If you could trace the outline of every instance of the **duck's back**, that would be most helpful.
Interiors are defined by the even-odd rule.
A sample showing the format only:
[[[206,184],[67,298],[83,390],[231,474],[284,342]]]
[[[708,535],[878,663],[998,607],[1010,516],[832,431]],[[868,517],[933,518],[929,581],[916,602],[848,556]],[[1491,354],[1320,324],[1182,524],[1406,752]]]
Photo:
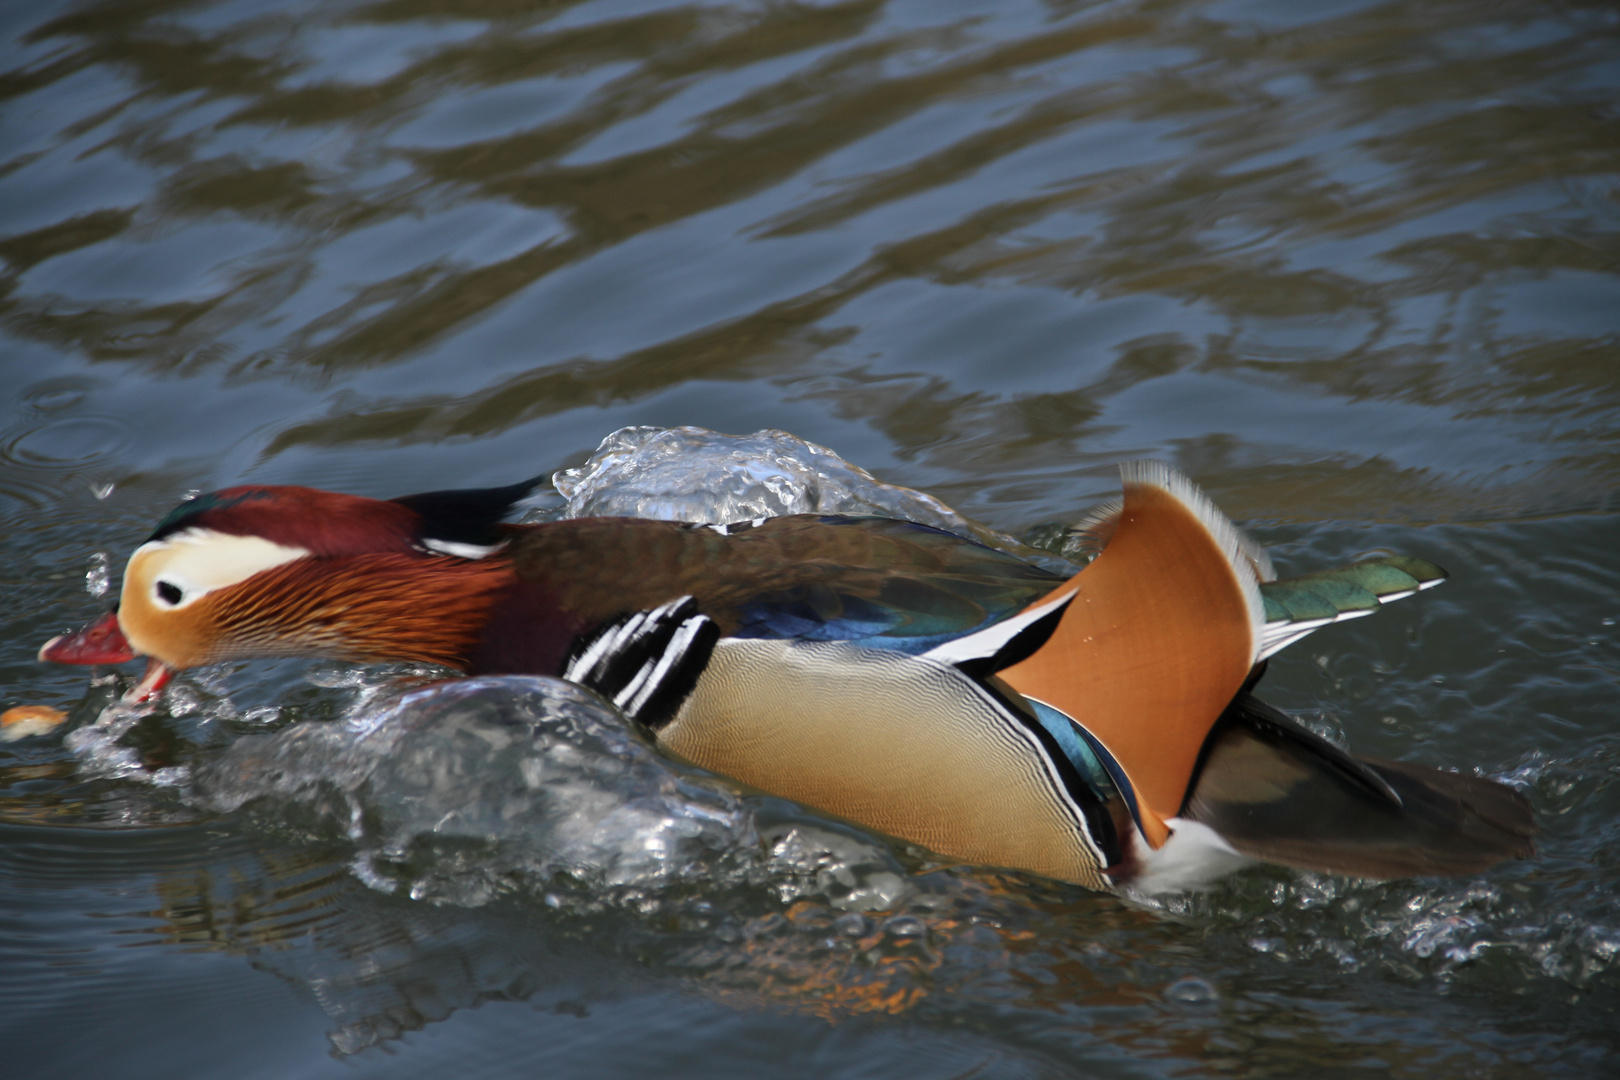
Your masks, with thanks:
[[[794,515],[723,527],[627,518],[577,519],[524,528],[513,536],[511,556],[519,584],[512,597],[491,615],[487,648],[476,670],[558,674],[570,641],[610,620],[689,595],[727,638],[846,641],[913,654],[1007,618],[1051,590],[1062,578],[1011,555],[925,525],[876,517]]]

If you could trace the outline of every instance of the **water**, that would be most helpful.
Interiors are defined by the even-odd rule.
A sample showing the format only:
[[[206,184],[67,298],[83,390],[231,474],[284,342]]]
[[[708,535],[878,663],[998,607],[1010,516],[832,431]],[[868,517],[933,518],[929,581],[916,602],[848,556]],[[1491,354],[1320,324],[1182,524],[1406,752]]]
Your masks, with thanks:
[[[1408,1076],[1603,1075],[1620,1067],[1620,730],[1617,726],[1620,372],[1620,21],[1608,3],[737,4],[11,4],[0,15],[0,518],[4,547],[3,702],[67,709],[66,731],[0,746],[0,1047],[32,1076],[513,1075],[1327,1075],[1372,1067]],[[126,552],[183,493],[246,480],[305,483],[382,496],[564,471],[530,513],[637,512],[690,518],[865,506],[970,530],[995,543],[1046,544],[1114,486],[1114,462],[1139,456],[1178,464],[1296,572],[1387,549],[1429,557],[1453,572],[1447,586],[1301,642],[1272,664],[1265,697],[1361,753],[1472,769],[1521,786],[1541,820],[1540,856],[1469,879],[1369,883],[1257,868],[1202,894],[1135,903],[938,860],[668,763],[591,700],[542,681],[423,690],[431,671],[249,663],[187,675],[156,709],[107,711],[118,687],[32,660],[40,641],[100,611]]]

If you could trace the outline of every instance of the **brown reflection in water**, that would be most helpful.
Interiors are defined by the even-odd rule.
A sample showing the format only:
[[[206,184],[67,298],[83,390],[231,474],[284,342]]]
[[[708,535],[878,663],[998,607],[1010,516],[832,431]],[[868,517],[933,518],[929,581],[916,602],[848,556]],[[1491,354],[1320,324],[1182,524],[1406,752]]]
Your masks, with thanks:
[[[956,881],[948,913],[852,915],[813,901],[799,901],[782,912],[749,919],[734,943],[712,938],[678,955],[677,964],[705,971],[701,984],[707,993],[743,1007],[786,1006],[834,1021],[868,1013],[895,1015],[916,1011],[938,1018],[979,1001],[1049,1013],[1118,1008],[1159,1010],[1164,973],[1135,970],[1145,940],[1172,947],[1175,930],[1157,925],[1153,917],[1101,897],[1042,899],[1043,884],[982,871],[964,875]],[[1107,1040],[1127,1045],[1137,1040],[1126,1026]]]
[[[641,65],[561,121],[517,135],[412,156],[424,180],[480,186],[491,194],[567,211],[579,255],[743,197],[936,102],[1005,85],[1037,65],[1109,45],[1191,50],[1214,66],[1161,65],[1041,98],[1004,120],[890,173],[865,178],[774,223],[776,234],[821,228],[926,189],[940,187],[1075,124],[1110,117],[1145,123],[1168,117],[1183,125],[1189,156],[1144,170],[1099,174],[1022,206],[1021,216],[1077,203],[1111,211],[1101,246],[1057,273],[1071,289],[1094,285],[1204,297],[1240,314],[1248,301],[1291,315],[1340,308],[1357,296],[1309,271],[1247,269],[1197,235],[1217,222],[1307,232],[1356,231],[1546,177],[1620,172],[1620,128],[1582,105],[1507,106],[1447,117],[1368,141],[1377,154],[1403,166],[1403,182],[1358,199],[1308,157],[1264,169],[1233,169],[1246,156],[1325,126],[1348,128],[1411,104],[1412,75],[1396,43],[1442,36],[1479,22],[1471,5],[1392,4],[1290,34],[1249,36],[1195,16],[1200,4],[1165,4],[973,48],[970,31],[934,32],[938,43],[900,34],[860,40],[883,4],[865,0],[821,9],[785,5],[746,15],[686,8],[522,36],[498,32],[443,46],[380,83],[283,88],[286,66],[238,47],[239,32],[154,34],[154,17],[190,4],[88,9],[47,23],[31,36],[85,41],[75,54],[16,84],[20,91],[96,62],[129,69],[145,93],[173,96],[194,91],[250,102],[225,122],[317,125],[399,111],[438,87],[479,88],[628,61]],[[834,43],[848,46],[785,81],[761,86],[707,115],[689,133],[652,150],[582,167],[550,163],[601,132],[666,100],[699,77]],[[228,161],[187,163],[183,145],[131,136],[130,151],[178,166],[166,196],[193,213],[224,209],[291,217],[320,198],[306,165],[294,162],[254,168]],[[1590,61],[1580,50],[1545,45],[1453,59],[1424,56],[1423,101],[1441,103],[1513,91]],[[445,287],[444,309],[413,331],[377,334],[416,343],[533,280],[550,268],[517,260],[506,270]],[[927,45],[955,51],[951,59],[910,75],[887,75],[883,61]],[[452,16],[431,4],[387,4],[354,14],[353,23]],[[503,18],[541,24],[562,6],[507,4],[453,16]],[[333,342],[315,363],[391,355],[390,349]],[[1263,84],[1292,77],[1310,83],[1317,104],[1304,106]],[[402,311],[375,316],[377,322],[406,318]],[[479,298],[457,303],[460,288]]]
[[[78,768],[74,761],[56,761],[38,764],[0,766],[0,790],[7,792],[0,796],[0,822],[27,825],[46,825],[66,822],[77,823],[85,814],[89,797],[83,786],[69,786]]]
[[[103,210],[90,212],[31,232],[14,235],[0,241],[0,258],[6,261],[16,273],[47,259],[112,238],[129,227],[133,216],[130,210]],[[0,278],[0,291],[14,284],[14,277]]]
[[[262,875],[252,891],[243,890],[239,867],[220,868],[227,880],[217,880],[215,867],[199,866],[187,872],[161,876],[154,887],[161,906],[149,913],[160,925],[146,932],[149,942],[249,954],[265,948],[284,947],[342,916],[341,895],[353,886],[342,867],[320,851],[282,850],[257,853],[257,868]]]
[[[517,912],[443,909],[387,898],[360,885],[323,850],[275,849],[204,867],[178,867],[159,875],[154,927],[140,934],[148,942],[252,956],[257,966],[306,987],[340,1026],[331,1036],[339,1051],[351,1052],[419,1028],[488,999],[578,997],[578,965],[557,960],[576,946],[597,970],[603,953],[635,956],[658,977],[678,979],[699,993],[738,1008],[788,1009],[833,1021],[871,1013],[946,1018],[977,1001],[1057,1013],[1128,1009],[1139,1020],[1096,1033],[1108,1041],[1159,1057],[1164,1041],[1151,1033],[1152,1018],[1161,1011],[1162,974],[1137,970],[1145,943],[1176,932],[1107,898],[1040,899],[1045,886],[986,874],[957,880],[942,913],[894,919],[885,911],[853,915],[810,900],[752,916],[722,916],[718,930],[682,933],[618,910],[561,922],[542,933],[532,906],[521,902]],[[1174,1054],[1200,1056],[1201,1039],[1176,1039]],[[519,947],[502,927],[514,917],[526,928]],[[1129,941],[1125,952],[1112,952],[1094,940]],[[850,917],[862,925],[851,937]]]
[[[1109,899],[996,872],[952,873],[933,913],[843,912],[809,899],[757,914],[721,915],[719,927],[679,930],[665,913],[643,920],[621,909],[556,920],[525,900],[486,909],[443,909],[384,896],[362,887],[330,853],[313,849],[260,850],[206,867],[178,867],[160,876],[149,942],[250,956],[256,966],[307,990],[337,1025],[329,1037],[340,1055],[390,1041],[488,1000],[527,1000],[536,1008],[577,1011],[649,978],[656,987],[669,980],[734,1009],[800,1012],[833,1023],[868,1015],[908,1016],[926,1024],[972,1024],[982,1010],[1018,1010],[1045,1017],[1089,1045],[1105,1044],[1135,1060],[1170,1059],[1197,1073],[1276,1068],[1374,1055],[1403,1075],[1421,1075],[1422,1050],[1360,1029],[1360,1019],[1328,999],[1286,1001],[1230,983],[1205,1005],[1178,1006],[1165,995],[1180,971],[1210,962],[1182,928]],[[1473,1057],[1473,1047],[1456,1048],[1459,1059]]]

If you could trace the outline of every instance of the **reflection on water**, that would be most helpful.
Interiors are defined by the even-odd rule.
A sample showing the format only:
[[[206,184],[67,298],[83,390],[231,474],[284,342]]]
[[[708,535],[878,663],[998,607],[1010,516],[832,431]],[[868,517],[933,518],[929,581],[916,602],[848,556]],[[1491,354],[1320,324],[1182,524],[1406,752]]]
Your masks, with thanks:
[[[1268,5],[1013,5],[960,14],[865,1],[812,6],[350,4],[297,10],[296,20],[227,5],[79,8],[31,26],[9,81],[15,133],[5,171],[6,326],[20,341],[132,370],[265,391],[284,420],[250,436],[244,466],[260,453],[490,437],[582,407],[650,401],[692,382],[753,382],[768,397],[876,425],[895,454],[962,482],[998,472],[979,499],[1020,501],[1017,486],[1145,450],[1175,453],[1192,470],[1273,468],[1280,458],[1329,501],[1369,458],[1383,506],[1467,514],[1485,505],[1580,506],[1613,484],[1615,199],[1614,20],[1609,5],[1501,6],[1486,20],[1468,3],[1355,4],[1322,21],[1270,26]],[[136,457],[172,460],[176,443],[145,438]],[[169,407],[202,413],[211,395]]]
[[[1153,456],[1179,464],[1300,571],[1384,548],[1429,556],[1454,572],[1449,586],[1274,663],[1267,695],[1370,754],[1478,768],[1523,786],[1543,819],[1542,856],[1471,881],[1370,884],[1259,872],[1156,912],[1032,882],[938,867],[861,837],[843,839],[775,804],[738,803],[758,832],[756,878],[713,892],[689,879],[601,913],[548,905],[535,881],[473,910],[384,895],[361,883],[345,830],[260,806],[227,813],[191,797],[191,767],[239,742],[350,716],[382,673],[248,664],[192,678],[96,752],[37,737],[0,748],[3,1041],[62,1069],[75,1059],[60,1017],[87,1016],[157,1066],[185,1070],[188,1050],[239,1075],[309,1075],[299,1017],[315,1014],[341,1049],[392,1039],[402,1056],[353,1067],[429,1072],[477,1043],[507,1072],[542,1051],[560,1072],[679,1072],[688,1059],[755,1075],[791,1054],[827,1073],[1154,1075],[1195,1069],[1286,1076],[1364,1062],[1409,1075],[1612,1072],[1620,1013],[1615,700],[1620,386],[1620,20],[1611,4],[1394,0],[1308,5],[1253,0],[720,2],[49,0],[0,12],[0,670],[6,702],[68,708],[83,733],[115,689],[34,662],[34,649],[105,602],[84,591],[98,551],[120,559],[185,490],[260,479],[383,494],[516,479],[580,462],[605,434],[627,425],[788,430],[1010,535],[1039,538],[1111,490],[1117,460]],[[843,844],[862,871],[906,883],[891,909],[846,904],[866,880],[820,846]],[[499,999],[534,1005],[516,1024],[465,1006]],[[113,986],[152,986],[148,1007]]]

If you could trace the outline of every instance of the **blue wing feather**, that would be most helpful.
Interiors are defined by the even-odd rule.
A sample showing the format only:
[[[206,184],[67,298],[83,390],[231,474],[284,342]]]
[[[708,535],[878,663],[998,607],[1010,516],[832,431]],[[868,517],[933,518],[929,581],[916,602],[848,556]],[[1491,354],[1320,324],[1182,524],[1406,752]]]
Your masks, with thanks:
[[[880,566],[850,566],[837,573],[816,575],[744,600],[732,609],[735,637],[855,642],[872,647],[917,654],[1005,619],[1047,594],[1062,579],[1013,556],[931,527],[883,519],[823,517],[817,523],[825,529],[854,529],[884,541]]]

